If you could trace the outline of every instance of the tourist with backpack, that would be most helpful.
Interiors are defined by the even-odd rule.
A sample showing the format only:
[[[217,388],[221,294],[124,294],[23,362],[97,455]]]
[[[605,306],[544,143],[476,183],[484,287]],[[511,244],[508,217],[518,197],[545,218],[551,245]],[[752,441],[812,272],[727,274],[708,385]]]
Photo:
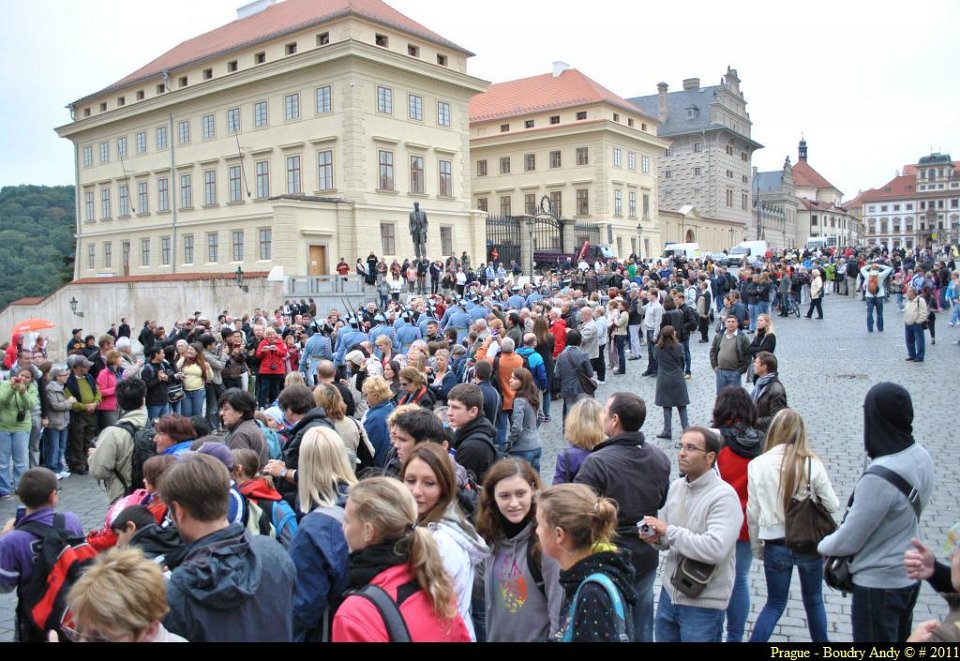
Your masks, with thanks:
[[[351,487],[345,511],[343,532],[351,554],[348,575],[348,593],[334,616],[332,642],[470,642],[470,636],[459,612],[452,580],[444,570],[439,550],[430,531],[417,525],[417,505],[408,488],[393,478],[373,477]]]
[[[297,580],[294,596],[294,640],[304,642],[328,642],[330,638],[330,621],[335,604],[346,587],[349,553],[342,529],[348,490],[357,480],[344,452],[343,444],[337,433],[323,426],[310,430],[305,436],[301,448],[298,487],[298,510],[303,515],[296,533],[289,547],[291,557],[297,570]]]
[[[497,462],[487,473],[477,514],[477,530],[493,551],[484,561],[484,576],[486,615],[486,642],[544,642],[558,630],[563,593],[559,583],[560,568],[556,560],[544,553],[536,535],[536,495],[541,489],[540,478],[531,465],[522,459],[508,458]]]
[[[276,538],[285,548],[289,547],[298,527],[296,513],[275,488],[272,479],[259,473],[259,459],[255,452],[247,448],[230,450],[234,464],[231,470],[231,476],[244,501],[246,515],[245,528],[253,535],[261,534]]]
[[[565,595],[560,615],[562,624],[556,639],[562,642],[628,642],[633,640],[633,611],[637,596],[633,586],[634,570],[629,553],[612,544],[616,531],[618,514],[616,502],[606,497],[601,497],[590,487],[580,484],[564,484],[551,487],[541,492],[536,513],[537,533],[543,552],[556,560],[560,567],[559,580]]]
[[[100,482],[107,496],[108,501],[112,503],[121,497],[130,494],[143,485],[133,482],[133,460],[136,433],[147,425],[147,409],[145,403],[147,388],[144,382],[138,378],[129,378],[118,383],[115,390],[117,403],[123,415],[117,422],[101,431],[96,444],[89,454],[88,461],[91,475]]]
[[[22,518],[9,520],[0,532],[0,592],[18,591],[15,634],[18,642],[46,642],[47,631],[56,628],[58,620],[55,613],[35,609],[46,597],[55,597],[61,607],[58,615],[63,615],[62,604],[66,594],[64,583],[48,585],[47,579],[61,549],[69,544],[86,545],[83,541],[83,528],[78,516],[71,512],[57,513],[55,509],[59,500],[59,487],[56,475],[47,468],[33,468],[24,472],[18,484],[17,494],[25,508]]]
[[[884,284],[893,271],[892,267],[880,264],[878,259],[871,264],[864,266],[860,272],[864,282],[864,292],[867,308],[867,317],[866,321],[868,332],[872,333],[874,325],[874,311],[876,311],[876,327],[879,332],[883,332],[884,328],[883,319],[883,305],[888,294]]]

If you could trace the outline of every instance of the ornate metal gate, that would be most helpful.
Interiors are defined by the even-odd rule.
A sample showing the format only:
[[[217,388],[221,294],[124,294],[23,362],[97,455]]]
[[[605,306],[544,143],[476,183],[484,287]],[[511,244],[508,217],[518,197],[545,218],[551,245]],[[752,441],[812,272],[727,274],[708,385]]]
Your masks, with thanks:
[[[508,266],[514,261],[520,264],[520,220],[511,216],[488,216],[486,222],[486,248],[485,261],[498,261]]]

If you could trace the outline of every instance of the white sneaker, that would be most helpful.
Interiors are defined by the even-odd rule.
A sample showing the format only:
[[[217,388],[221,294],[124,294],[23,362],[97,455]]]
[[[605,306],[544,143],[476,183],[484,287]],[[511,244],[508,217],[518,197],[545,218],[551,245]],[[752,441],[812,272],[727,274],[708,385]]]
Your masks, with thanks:
[[[600,380],[596,381],[601,385],[605,383],[605,380]]]
[[[64,479],[71,476],[71,473],[67,470],[66,469],[57,474],[58,479]]]

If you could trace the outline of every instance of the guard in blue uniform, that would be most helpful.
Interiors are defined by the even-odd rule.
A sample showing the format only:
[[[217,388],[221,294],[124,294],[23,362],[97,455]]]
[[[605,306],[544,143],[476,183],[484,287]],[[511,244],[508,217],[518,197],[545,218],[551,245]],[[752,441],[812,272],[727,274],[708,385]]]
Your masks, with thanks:
[[[430,304],[427,308],[427,310],[421,313],[417,323],[419,329],[422,337],[427,337],[427,324],[432,321],[436,323],[438,328],[440,327],[440,322],[436,317],[434,305]]]
[[[381,314],[374,315],[374,325],[369,333],[370,341],[373,346],[376,346],[375,342],[379,336],[386,335],[393,342],[395,334],[394,328],[386,323],[386,318]]]
[[[526,299],[526,306],[532,309],[533,305],[542,300],[542,296],[540,292],[536,288],[532,288],[528,285],[525,291],[525,293],[528,287],[531,291],[527,294]]]
[[[464,308],[464,304],[462,302],[451,307],[450,310],[452,311],[448,327],[456,330],[457,334],[457,343],[462,343],[467,337],[472,320],[469,314]]]
[[[351,316],[346,319],[349,325],[349,331],[345,328],[341,330],[338,336],[334,362],[337,367],[343,366],[346,353],[355,345],[365,341],[369,341],[369,335],[359,329],[360,319],[355,316]]]
[[[512,289],[512,295],[507,300],[507,305],[508,309],[520,310],[526,306],[526,302],[524,298],[520,293],[520,287],[515,285]]]
[[[421,334],[419,328],[413,324],[413,312],[407,309],[404,314],[404,324],[396,332],[394,339],[394,349],[400,353],[406,354],[412,344],[417,340],[421,339]]]

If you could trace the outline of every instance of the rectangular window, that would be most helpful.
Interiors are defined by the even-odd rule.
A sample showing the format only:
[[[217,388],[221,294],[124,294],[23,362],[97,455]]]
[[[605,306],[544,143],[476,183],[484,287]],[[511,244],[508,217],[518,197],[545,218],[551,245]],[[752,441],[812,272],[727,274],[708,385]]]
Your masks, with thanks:
[[[169,178],[160,178],[157,180],[158,198],[158,212],[166,212],[170,210],[169,191]]]
[[[146,153],[147,149],[146,140],[146,132],[138,132],[136,135],[136,146],[137,154]]]
[[[294,120],[300,118],[299,100],[299,93],[295,93],[284,96],[285,120]]]
[[[635,218],[637,215],[637,193],[634,191],[628,191],[628,214],[631,218]]]
[[[408,55],[419,58],[420,56],[420,48],[417,46],[412,44],[408,44]]]
[[[453,197],[452,169],[452,162],[447,160],[439,160],[439,195],[445,197]]]
[[[488,198],[483,198],[477,198],[477,209],[481,211],[488,212]]]
[[[525,129],[531,129],[535,127],[535,120],[531,119],[529,120],[525,120],[524,125]]]
[[[560,116],[558,115],[556,116],[551,116],[549,121],[551,125],[556,125],[560,123]]]
[[[229,201],[234,203],[242,201],[241,170],[241,166],[230,166],[228,170],[228,179]]]
[[[254,123],[255,127],[264,127],[268,125],[268,106],[267,101],[261,101],[254,104]]]
[[[622,190],[618,189],[614,189],[614,216],[623,216],[622,201]]]
[[[332,112],[332,91],[331,86],[323,86],[316,89],[316,112],[319,114],[328,113]]]
[[[85,220],[92,222],[95,218],[94,194],[93,191],[86,191],[84,196],[85,202]]]
[[[579,120],[586,120],[587,118],[587,112],[585,111],[580,111],[576,113],[576,119]]]
[[[396,238],[395,234],[396,226],[394,223],[381,223],[380,226],[381,230],[382,250],[385,255],[396,255]]]
[[[101,163],[105,163],[109,162],[110,146],[108,141],[100,142],[99,149],[99,159]]]
[[[287,178],[287,194],[299,194],[302,192],[301,183],[301,160],[299,155],[287,156],[286,162]]]
[[[392,114],[393,110],[392,99],[392,89],[387,87],[379,86],[377,88],[377,109],[379,113]]]
[[[208,206],[217,204],[217,179],[215,170],[209,170],[204,172],[204,204]]]
[[[732,208],[734,206],[733,197],[733,190],[727,190],[725,196],[725,203],[728,208]]]
[[[330,42],[329,36],[329,32],[325,32],[317,34],[316,39],[316,45],[321,46],[328,45]]]
[[[641,157],[641,172],[644,174],[650,174],[650,157],[645,155]]]
[[[318,151],[318,190],[323,191],[333,190],[335,188],[334,181],[333,150]]]
[[[208,263],[217,263],[219,258],[218,254],[219,234],[216,232],[207,233],[207,241],[208,255],[207,259]]]
[[[408,97],[408,102],[409,118],[416,121],[423,121],[423,101],[421,96],[410,94]]]
[[[297,53],[297,43],[293,42],[285,45],[285,51],[286,55],[292,55]]]
[[[693,152],[696,153],[701,153],[702,151],[702,143],[698,142],[694,142],[693,147]]]
[[[83,148],[82,154],[82,161],[84,167],[91,167],[93,163],[93,151],[92,147],[88,146]]]
[[[124,184],[119,187],[119,207],[118,212],[120,217],[123,218],[129,216],[130,214],[129,185]]]
[[[650,216],[650,195],[645,193],[642,197],[642,210],[644,219],[648,219]]]
[[[451,127],[451,112],[450,103],[443,101],[438,101],[438,125],[447,127]]]
[[[106,188],[101,189],[101,219],[105,220],[110,218],[112,214],[111,193],[110,189]]]
[[[425,163],[424,158],[420,156],[410,156],[410,172],[411,176],[410,189],[411,192],[420,194],[425,193],[425,171],[424,173]]]
[[[484,158],[484,160],[477,160],[477,177],[487,176],[487,162]]]
[[[508,124],[504,124],[500,126],[500,131],[501,133],[510,131],[510,125]]]
[[[510,157],[501,157],[499,162],[500,166],[500,174],[510,174],[511,170],[511,161]]]
[[[183,243],[183,247],[184,251],[183,256],[183,260],[185,264],[194,264],[194,236],[190,234],[184,236]]]
[[[95,269],[96,246],[93,242],[88,245],[88,269]]]
[[[161,126],[156,129],[156,144],[158,150],[162,150],[167,148],[167,126]]]
[[[244,230],[237,230],[232,232],[232,249],[233,261],[240,262],[244,259]]]
[[[668,169],[664,171],[664,175],[665,179],[672,179],[672,171]]]
[[[524,171],[536,171],[536,154],[524,154]]]
[[[694,170],[694,175],[696,176],[700,176],[702,173],[702,168],[700,167],[695,167]]]
[[[184,145],[190,143],[190,126],[189,121],[185,120],[178,123],[178,140],[179,144]]]
[[[387,48],[389,44],[389,37],[385,35],[377,33],[375,36],[375,45],[382,47]]]
[[[169,236],[161,237],[161,266],[169,266],[171,262],[171,239]]]
[[[622,167],[622,150],[619,148],[613,148],[613,163],[614,167]]]
[[[550,151],[550,168],[561,168],[562,164],[561,150]]]
[[[266,160],[256,161],[255,170],[256,168],[256,181],[257,199],[267,199],[270,195],[269,168],[269,161]]]
[[[192,174],[182,174],[180,177],[180,208],[190,208],[193,206],[192,197]]]
[[[258,65],[266,62],[266,52],[259,52],[254,54],[254,63]]]
[[[127,153],[127,137],[121,137],[117,139],[117,154],[118,158],[122,160],[126,157]]]
[[[379,174],[379,190],[391,191],[394,190],[394,155],[392,151],[386,150],[378,150]]]
[[[512,216],[512,196],[501,196],[500,199],[500,212],[502,216]]]
[[[141,214],[145,214],[149,213],[148,182],[143,181],[137,183],[138,193],[137,213]]]
[[[562,191],[554,191],[550,193],[550,202],[552,211],[557,217],[562,216]],[[534,214],[537,210],[536,206],[534,208]]]
[[[725,151],[727,155],[733,155],[733,150],[732,146],[728,145],[725,147]]]
[[[441,54],[437,54],[437,64],[444,67],[448,65],[448,57],[445,55]]]
[[[628,152],[628,170],[636,170],[636,152]]]
[[[112,242],[104,242],[104,268],[112,268]]]
[[[240,112],[240,108],[229,108],[226,113],[227,125],[227,133],[232,134],[239,133],[241,129]]]
[[[215,116],[212,114],[202,116],[202,138],[205,140],[211,139],[215,137]]]
[[[587,165],[589,164],[589,147],[578,147],[576,150],[576,163],[578,166]]]
[[[524,213],[528,215],[535,215],[536,211],[536,193],[529,193],[524,195]]]
[[[588,189],[577,189],[576,193],[577,215],[588,215],[589,213]]]
[[[261,228],[259,231],[259,260],[272,260],[272,228]]]
[[[448,226],[440,226],[441,248],[441,253],[444,255],[449,255],[453,254],[453,246],[452,227]]]
[[[141,265],[145,267],[150,266],[150,238],[145,238],[141,240]]]
[[[746,193],[742,193],[741,196],[741,209],[745,211],[748,209],[748,194]]]

